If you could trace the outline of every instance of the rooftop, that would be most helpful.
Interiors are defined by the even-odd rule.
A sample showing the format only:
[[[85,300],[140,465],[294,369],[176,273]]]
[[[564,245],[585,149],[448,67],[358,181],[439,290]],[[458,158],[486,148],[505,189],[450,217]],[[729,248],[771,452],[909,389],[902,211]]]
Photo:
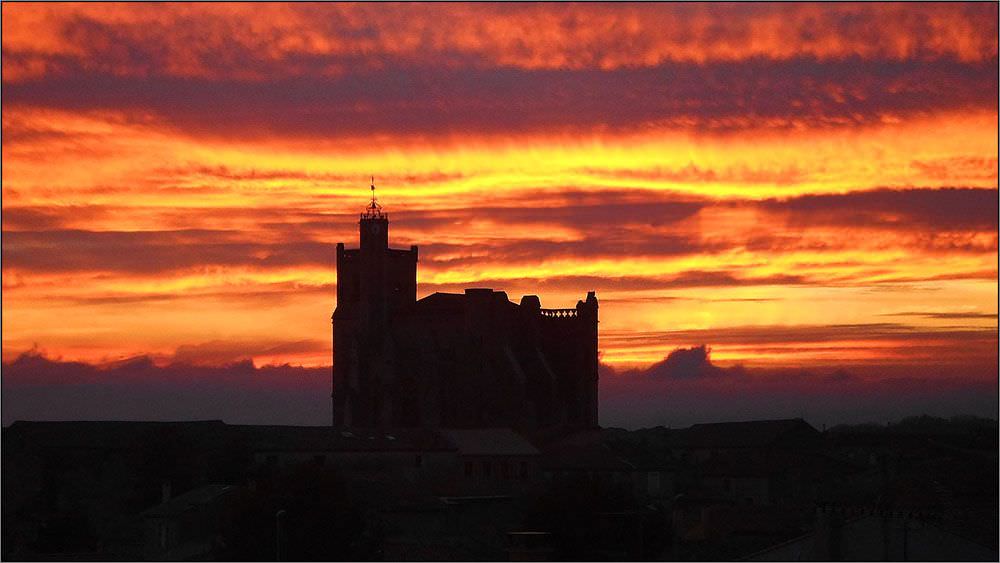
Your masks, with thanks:
[[[816,429],[800,418],[788,419],[696,424],[686,429],[675,431],[675,445],[694,448],[759,448],[785,445],[818,439],[820,435]]]
[[[462,429],[444,430],[443,434],[457,447],[461,455],[472,456],[532,456],[540,454],[538,449],[520,435],[507,428],[489,428],[485,429]]]

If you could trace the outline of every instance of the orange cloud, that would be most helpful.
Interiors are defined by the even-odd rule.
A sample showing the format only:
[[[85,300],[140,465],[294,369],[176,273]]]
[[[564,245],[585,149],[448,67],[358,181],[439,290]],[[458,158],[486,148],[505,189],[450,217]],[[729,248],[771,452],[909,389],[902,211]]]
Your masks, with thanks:
[[[495,66],[531,69],[607,69],[654,66],[667,62],[741,61],[758,58],[875,59],[951,59],[963,61],[987,61],[997,56],[996,6],[988,4],[924,4],[909,6],[886,4],[613,5],[521,6],[476,5],[364,4],[311,5],[245,4],[217,5],[19,5],[6,8],[3,27],[4,81],[12,81],[62,72],[75,67],[92,72],[144,76],[159,74],[186,77],[231,77],[256,81],[303,72],[339,75],[361,66],[375,69],[391,60],[446,66]]]

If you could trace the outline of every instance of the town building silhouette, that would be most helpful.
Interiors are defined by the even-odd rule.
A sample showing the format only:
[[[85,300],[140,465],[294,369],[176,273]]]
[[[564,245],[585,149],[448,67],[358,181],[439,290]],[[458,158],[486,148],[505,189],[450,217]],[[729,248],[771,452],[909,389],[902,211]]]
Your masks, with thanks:
[[[480,428],[505,427],[524,432],[597,428],[598,422],[598,302],[593,290],[572,309],[542,309],[537,295],[524,295],[518,304],[511,302],[505,292],[484,288],[465,289],[464,294],[435,293],[417,300],[418,246],[398,250],[388,247],[389,218],[376,199],[373,180],[371,202],[359,217],[360,247],[348,250],[342,242],[337,245],[337,307],[332,317],[334,355],[332,405],[334,426],[368,428]]]

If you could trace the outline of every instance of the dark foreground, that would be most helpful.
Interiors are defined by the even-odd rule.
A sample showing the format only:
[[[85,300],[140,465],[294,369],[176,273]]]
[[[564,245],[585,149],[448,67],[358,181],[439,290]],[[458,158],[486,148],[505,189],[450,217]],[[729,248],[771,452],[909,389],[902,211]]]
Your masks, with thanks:
[[[350,431],[313,427],[233,426],[218,422],[18,422],[3,430],[3,560],[760,560],[998,560],[997,421],[970,418],[940,419],[919,416],[891,426],[838,427],[822,433],[799,419],[698,425],[686,429],[598,430],[567,436],[521,436],[507,429]]]

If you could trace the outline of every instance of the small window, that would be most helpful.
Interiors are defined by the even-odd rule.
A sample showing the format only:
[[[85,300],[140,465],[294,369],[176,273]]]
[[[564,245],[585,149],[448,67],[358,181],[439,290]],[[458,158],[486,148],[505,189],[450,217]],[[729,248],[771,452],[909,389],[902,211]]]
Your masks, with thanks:
[[[488,461],[483,461],[482,464],[482,473],[484,477],[489,478],[491,475],[491,468],[492,470],[491,463]]]
[[[500,461],[500,470],[502,478],[506,480],[510,478],[510,469],[509,465],[507,461]]]
[[[473,476],[474,472],[474,467],[472,462],[468,461],[466,461],[464,465],[465,475],[465,477],[470,478]]]
[[[313,458],[313,462],[317,465],[321,465],[319,466],[325,465],[326,457],[325,455],[315,455]]]
[[[519,475],[520,479],[526,479],[528,474],[528,465],[526,461],[521,461],[520,464],[520,468]]]
[[[422,455],[418,454],[416,454],[414,460],[414,467],[418,468],[422,467]]]

